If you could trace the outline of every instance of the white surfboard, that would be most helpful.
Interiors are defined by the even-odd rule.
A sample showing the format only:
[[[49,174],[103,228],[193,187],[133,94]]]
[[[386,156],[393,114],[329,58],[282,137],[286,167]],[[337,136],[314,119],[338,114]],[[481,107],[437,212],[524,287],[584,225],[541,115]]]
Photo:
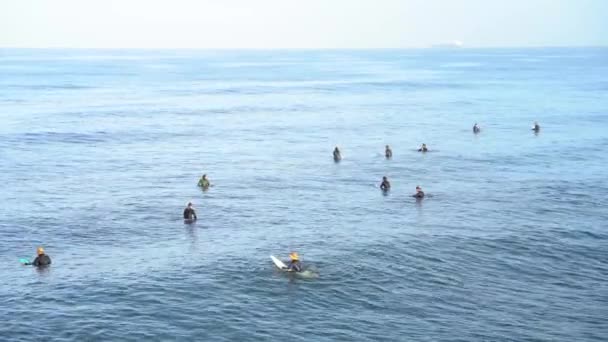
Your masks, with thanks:
[[[282,270],[286,270],[287,268],[287,266],[279,259],[272,255],[270,257],[277,268],[281,269]]]

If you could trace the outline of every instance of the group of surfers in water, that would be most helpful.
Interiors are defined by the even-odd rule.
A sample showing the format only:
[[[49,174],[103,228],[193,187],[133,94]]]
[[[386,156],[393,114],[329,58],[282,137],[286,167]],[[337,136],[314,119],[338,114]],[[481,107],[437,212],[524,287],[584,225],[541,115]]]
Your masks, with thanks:
[[[303,268],[301,263],[300,258],[297,252],[293,252],[289,254],[290,261],[286,270],[292,272],[302,272]],[[183,217],[186,222],[193,222],[197,220],[196,212],[194,208],[192,202],[189,202],[183,212]]]
[[[380,189],[387,193],[390,189],[391,185],[386,176],[384,176],[380,185]],[[425,195],[420,186],[416,186],[416,193],[411,196],[421,200]],[[340,149],[336,146],[333,152],[334,161],[338,162],[342,159]],[[392,150],[389,145],[385,145],[385,155],[386,159],[392,159],[393,155]],[[418,152],[428,152],[429,150],[426,144],[424,142],[418,150]],[[478,132],[479,128],[476,122],[474,127],[474,131]]]
[[[33,262],[28,261],[23,264],[27,265],[32,265],[38,267],[45,267],[51,265],[51,259],[45,252],[44,247],[38,247],[36,251],[37,255]],[[303,269],[298,252],[293,252],[289,254],[290,261],[287,268],[288,271],[297,272],[301,272]],[[196,212],[191,201],[189,202],[183,212],[184,220],[192,222],[197,220]],[[206,174],[203,174],[198,183],[199,187],[204,190],[208,190],[211,184]],[[390,190],[391,185],[386,176],[384,176],[380,185],[380,189],[386,192]],[[425,194],[420,186],[415,187],[416,192],[412,196],[418,199],[424,198]],[[338,147],[336,146],[333,152],[334,161],[339,162],[342,158],[341,153]],[[392,150],[389,145],[385,145],[385,155],[386,159],[391,159],[393,155]],[[424,142],[418,150],[418,152],[428,152],[429,150]],[[535,121],[532,130],[537,134],[540,130],[540,125]],[[473,133],[477,134],[482,130],[476,122],[473,127]]]
[[[40,246],[36,251],[37,255],[33,262],[24,262],[24,265],[30,265],[41,268],[51,265],[51,258],[45,252],[44,248]],[[289,256],[290,261],[288,265],[286,270],[292,272],[302,272],[303,269],[298,252],[291,252]],[[184,211],[184,216],[189,215],[188,217],[194,217],[196,220],[196,213],[192,207],[192,203],[188,203],[188,207]]]
[[[192,202],[188,202],[187,207],[184,209],[183,213],[183,217],[186,222],[193,222],[197,220],[197,215]],[[211,184],[206,174],[203,174],[201,178],[199,180],[197,186],[201,188],[204,191],[208,190],[211,185]]]
[[[533,130],[536,134],[537,133],[540,131],[540,125],[535,121],[532,127],[532,132]],[[479,123],[475,123],[473,127],[473,133],[477,134],[478,133],[482,130],[478,124]]]
[[[385,192],[389,191],[391,187],[391,185],[386,176],[384,176],[380,185],[380,189]],[[415,190],[416,192],[411,196],[421,200],[425,195],[420,186],[416,186]]]

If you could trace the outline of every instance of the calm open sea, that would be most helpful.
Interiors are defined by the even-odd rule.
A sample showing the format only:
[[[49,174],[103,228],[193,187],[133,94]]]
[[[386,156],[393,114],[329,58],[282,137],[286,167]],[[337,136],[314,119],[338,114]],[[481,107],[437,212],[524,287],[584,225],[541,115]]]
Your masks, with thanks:
[[[560,49],[543,49],[210,51],[182,50],[0,50],[0,341],[140,341],[149,340],[252,341],[607,341],[608,333],[608,48]],[[295,249],[317,278],[295,277],[276,271],[268,255],[284,258]],[[54,264],[43,272],[20,264],[19,258],[32,257],[37,246],[44,245]],[[200,221],[186,226],[180,217],[187,201],[194,201]],[[195,186],[204,172],[215,186],[204,193]],[[418,202],[411,197],[417,184],[432,196]],[[385,174],[393,188],[386,196],[377,187]],[[336,145],[341,148],[344,160],[336,165],[330,153]],[[395,155],[389,162],[382,156],[387,143]],[[423,155],[415,150],[424,142],[432,151]],[[530,129],[535,120],[543,127],[537,136]],[[477,121],[483,130],[475,136],[470,128]]]

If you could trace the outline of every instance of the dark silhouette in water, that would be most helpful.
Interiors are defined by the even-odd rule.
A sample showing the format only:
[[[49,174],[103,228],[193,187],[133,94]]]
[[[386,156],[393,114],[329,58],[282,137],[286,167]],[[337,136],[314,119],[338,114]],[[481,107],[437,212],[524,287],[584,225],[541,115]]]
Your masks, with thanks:
[[[208,189],[210,186],[210,182],[208,179],[206,174],[203,174],[203,175],[199,181],[198,184],[199,188],[200,187],[204,190],[208,190]]]
[[[420,199],[424,198],[425,194],[422,190],[420,186],[416,186],[416,193],[412,196],[418,199]]]
[[[386,176],[384,176],[381,185],[380,183],[380,187],[383,191],[387,191],[390,190],[391,186],[389,181],[388,180]]]
[[[333,152],[333,158],[335,162],[338,162],[342,159],[340,151],[338,147],[336,146]]]
[[[538,133],[540,130],[540,124],[539,126],[538,122],[535,122],[533,127],[532,130],[536,133]]]
[[[189,202],[187,206],[188,207],[184,209],[183,216],[184,220],[188,222],[193,222],[197,220],[197,216],[195,211],[193,207],[191,202]]]
[[[42,267],[49,266],[51,263],[51,258],[47,255],[46,255],[43,247],[38,247],[37,250],[37,256],[34,260],[33,262],[29,262],[24,265],[32,265],[38,267]]]

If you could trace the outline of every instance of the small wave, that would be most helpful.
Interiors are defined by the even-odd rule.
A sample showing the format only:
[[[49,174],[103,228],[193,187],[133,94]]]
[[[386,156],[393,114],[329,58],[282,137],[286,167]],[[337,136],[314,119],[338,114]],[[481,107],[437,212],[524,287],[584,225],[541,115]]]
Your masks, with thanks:
[[[36,84],[32,85],[7,85],[8,88],[20,89],[37,90],[60,90],[64,89],[68,90],[87,89],[95,88],[87,85],[67,84],[50,84],[46,85],[40,84]]]
[[[443,68],[471,68],[483,66],[483,64],[482,63],[472,62],[454,62],[450,63],[446,63],[441,65],[440,67]]]
[[[99,132],[87,133],[57,132],[45,132],[27,133],[11,136],[10,140],[17,142],[24,142],[28,144],[41,144],[56,143],[79,144],[90,144],[104,142],[109,140],[109,134],[104,131],[97,131]]]

